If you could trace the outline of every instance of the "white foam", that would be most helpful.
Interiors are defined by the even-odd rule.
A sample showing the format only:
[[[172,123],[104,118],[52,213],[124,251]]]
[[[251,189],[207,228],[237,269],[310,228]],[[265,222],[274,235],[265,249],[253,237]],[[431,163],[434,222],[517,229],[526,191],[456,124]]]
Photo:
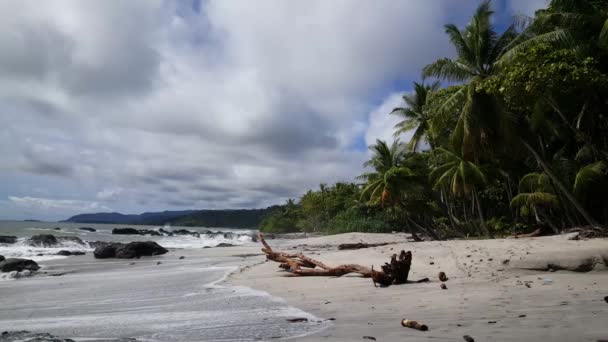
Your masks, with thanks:
[[[48,247],[32,246],[26,243],[27,239],[21,238],[14,244],[6,244],[0,245],[0,254],[6,258],[20,258],[33,260],[37,262],[42,261],[68,258],[65,256],[56,255],[60,250],[79,251],[93,251],[88,246],[84,246],[76,242],[67,240],[59,241],[58,244],[52,247]]]

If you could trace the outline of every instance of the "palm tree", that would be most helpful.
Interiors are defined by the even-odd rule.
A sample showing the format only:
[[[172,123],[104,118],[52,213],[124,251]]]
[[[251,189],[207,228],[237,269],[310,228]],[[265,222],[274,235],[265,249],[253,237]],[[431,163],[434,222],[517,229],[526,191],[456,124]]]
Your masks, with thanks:
[[[429,174],[429,178],[433,184],[434,190],[444,189],[448,189],[454,196],[467,198],[471,196],[472,205],[476,207],[480,220],[480,225],[485,235],[493,238],[493,236],[486,226],[478,192],[479,188],[487,183],[486,176],[479,166],[450,151],[443,148],[436,148],[436,157],[439,165]]]
[[[417,151],[420,143],[424,138],[433,148],[433,140],[430,136],[429,131],[429,117],[425,110],[425,106],[431,94],[440,89],[440,82],[435,82],[429,85],[422,83],[414,82],[414,89],[413,93],[403,95],[402,98],[407,107],[402,107],[394,108],[390,114],[397,115],[404,119],[395,125],[395,131],[394,136],[396,137],[410,130],[415,130],[413,135],[408,144],[408,149],[413,152]]]
[[[365,173],[358,177],[367,181],[367,184],[362,191],[361,197],[368,197],[370,202],[379,203],[383,205],[387,204],[390,200],[395,201],[403,189],[400,187],[401,179],[412,174],[411,170],[401,166],[401,164],[404,159],[404,151],[402,143],[397,138],[390,146],[384,141],[377,139],[375,144],[369,147],[373,154],[370,160],[366,161],[362,166],[374,168],[372,172]]]
[[[533,172],[526,175],[520,180],[519,187],[519,194],[512,198],[510,205],[517,213],[523,216],[535,216],[537,223],[542,222],[540,217],[544,210],[556,209],[560,205],[558,197],[556,194],[549,177],[544,173]],[[551,224],[556,234],[560,232]],[[550,220],[546,219],[549,224]]]
[[[463,85],[438,108],[437,119],[442,120],[442,115],[448,115],[454,112],[455,108],[461,108],[457,125],[452,135],[452,147],[461,151],[461,155],[467,160],[477,160],[483,155],[489,152],[510,136],[511,121],[510,116],[505,113],[497,98],[477,90],[477,86],[486,79],[497,75],[499,68],[498,63],[511,46],[517,36],[515,25],[509,26],[502,35],[498,35],[491,22],[493,12],[490,6],[490,1],[486,0],[481,3],[468,25],[462,30],[452,24],[446,25],[445,29],[451,42],[456,49],[457,55],[456,59],[444,58],[440,59],[426,66],[423,71],[423,76],[430,76],[451,82],[468,82]]]
[[[574,37],[576,41],[583,42],[590,42],[592,47],[608,50],[608,3],[604,0],[552,0],[547,9],[539,12],[535,21],[531,27],[536,30],[546,31],[543,28],[550,28],[546,34],[561,34],[569,37]]]

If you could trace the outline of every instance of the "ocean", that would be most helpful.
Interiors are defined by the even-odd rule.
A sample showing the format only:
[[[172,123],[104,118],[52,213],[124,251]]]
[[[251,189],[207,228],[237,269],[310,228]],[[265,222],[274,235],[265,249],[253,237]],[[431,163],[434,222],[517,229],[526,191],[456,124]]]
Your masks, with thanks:
[[[222,243],[237,245],[251,243],[251,238],[245,234],[253,232],[248,230],[226,228],[222,229],[199,227],[177,227],[133,225],[44,222],[0,221],[0,236],[18,236],[17,244],[5,245],[0,244],[0,255],[16,258],[25,258],[38,261],[67,258],[55,255],[58,251],[63,250],[92,252],[92,248],[68,241],[64,241],[53,247],[44,248],[31,246],[26,243],[27,239],[34,235],[41,234],[51,234],[56,236],[77,237],[86,242],[98,241],[121,242],[126,242],[146,240],[154,241],[166,248],[195,248],[214,247]],[[125,228],[126,227],[141,229],[156,230],[163,229],[169,231],[180,229],[185,229],[196,232],[212,231],[230,232],[231,237],[226,238],[222,235],[216,235],[211,238],[203,235],[199,238],[191,235],[158,236],[118,235],[112,235],[112,228]],[[80,229],[84,227],[96,229],[95,233]]]
[[[143,236],[111,235],[111,229],[118,227],[132,227],[138,229],[179,229],[182,227],[127,226],[120,225],[26,222],[1,221],[0,234],[16,236],[20,239],[15,245],[0,245],[0,255],[7,257],[22,257],[36,260],[42,268],[32,277],[0,280],[0,331],[12,331],[25,330],[52,334],[58,337],[90,342],[99,341],[123,341],[128,338],[153,342],[194,341],[262,341],[291,339],[324,329],[331,323],[290,306],[283,300],[263,292],[244,287],[230,286],[225,280],[231,273],[240,271],[239,266],[251,251],[259,251],[244,230],[219,229],[219,231],[243,234],[228,234],[227,238],[220,234],[212,238],[189,236]],[[76,236],[85,241],[116,241],[153,240],[170,250],[165,255],[135,259],[94,259],[88,246],[67,242],[52,248],[30,247],[25,240],[35,234],[52,234],[58,236]],[[85,251],[87,255],[66,257],[54,255],[60,249]],[[306,322],[288,323],[289,318],[307,318]],[[229,243],[237,246],[225,248],[214,247],[221,243]],[[96,232],[82,231],[80,227],[95,228]],[[188,229],[194,231],[206,231],[203,227]],[[255,260],[264,261],[259,254]]]

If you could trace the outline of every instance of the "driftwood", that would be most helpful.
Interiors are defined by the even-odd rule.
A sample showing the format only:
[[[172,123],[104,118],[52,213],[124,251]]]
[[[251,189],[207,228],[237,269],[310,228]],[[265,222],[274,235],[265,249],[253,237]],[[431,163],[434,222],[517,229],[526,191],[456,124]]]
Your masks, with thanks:
[[[370,243],[372,244],[364,243],[344,243],[346,244],[342,244],[338,245],[338,249],[341,250],[354,250],[359,249],[376,247],[388,245],[392,243]]]
[[[339,277],[351,273],[355,273],[367,278],[372,278],[374,285],[379,284],[383,287],[389,286],[395,284],[402,284],[407,282],[412,257],[410,252],[401,251],[399,255],[395,254],[391,257],[391,261],[382,266],[382,271],[375,271],[371,268],[355,264],[348,264],[335,267],[330,267],[319,261],[308,257],[301,253],[287,253],[273,250],[265,240],[262,233],[258,233],[258,237],[263,246],[262,250],[268,259],[279,263],[279,267],[290,272],[289,276],[297,277],[302,276],[332,276]]]

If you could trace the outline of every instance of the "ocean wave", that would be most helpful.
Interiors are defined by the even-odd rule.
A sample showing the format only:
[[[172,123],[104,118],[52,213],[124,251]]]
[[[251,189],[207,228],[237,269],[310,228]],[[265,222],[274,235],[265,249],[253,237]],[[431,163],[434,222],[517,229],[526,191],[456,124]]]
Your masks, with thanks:
[[[93,250],[88,244],[84,245],[74,241],[68,240],[61,240],[55,245],[51,247],[33,246],[29,244],[29,238],[19,238],[15,244],[8,244],[0,245],[0,255],[2,255],[6,258],[20,258],[33,260],[37,262],[40,261],[60,259],[66,258],[67,256],[56,255],[59,251],[63,250],[88,252]]]

